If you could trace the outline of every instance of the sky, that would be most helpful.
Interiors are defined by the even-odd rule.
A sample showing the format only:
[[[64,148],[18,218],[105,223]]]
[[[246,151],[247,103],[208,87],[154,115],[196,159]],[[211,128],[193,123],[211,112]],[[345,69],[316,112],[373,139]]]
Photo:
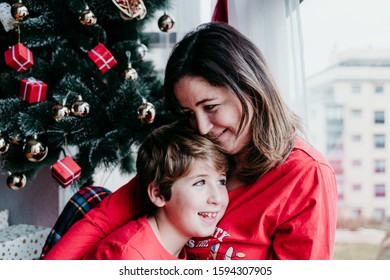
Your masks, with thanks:
[[[302,29],[304,59],[305,63],[305,71],[307,76],[318,72],[327,67],[329,58],[332,51],[342,51],[350,49],[363,48],[370,48],[377,49],[390,48],[390,0],[304,0],[300,6],[301,25]]]

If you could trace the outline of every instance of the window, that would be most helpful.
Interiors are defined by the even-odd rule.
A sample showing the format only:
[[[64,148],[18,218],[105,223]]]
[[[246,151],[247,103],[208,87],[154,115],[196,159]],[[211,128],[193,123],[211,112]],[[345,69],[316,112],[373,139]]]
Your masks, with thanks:
[[[352,190],[355,191],[361,191],[362,189],[362,188],[361,184],[353,184],[352,186]]]
[[[374,188],[375,196],[376,197],[385,197],[385,184],[375,184]]]
[[[375,86],[375,93],[378,94],[383,94],[384,90],[383,86]]]
[[[352,213],[350,214],[352,214],[352,218],[355,219],[360,218],[362,214],[362,209],[360,208],[354,208],[356,209],[352,209]]]
[[[383,111],[375,111],[374,114],[374,123],[377,124],[384,124],[385,122],[385,112]]]
[[[353,142],[361,142],[361,135],[359,134],[353,134],[355,135],[351,135],[353,136],[351,137]]]
[[[358,167],[361,166],[362,163],[360,159],[354,159],[353,161],[352,159],[352,164],[354,167]]]
[[[383,134],[375,134],[374,137],[374,144],[375,148],[385,148],[385,135]]]
[[[351,112],[352,117],[358,119],[362,117],[362,110],[358,109],[352,109]]]
[[[360,85],[353,85],[352,88],[352,93],[356,93],[354,94],[358,93],[361,93],[361,89]]]
[[[381,159],[379,160],[375,160],[374,163],[374,172],[377,173],[384,173],[385,171],[385,160]]]
[[[384,219],[385,217],[385,209],[381,208],[375,208],[373,211],[372,218],[378,221],[380,221]]]

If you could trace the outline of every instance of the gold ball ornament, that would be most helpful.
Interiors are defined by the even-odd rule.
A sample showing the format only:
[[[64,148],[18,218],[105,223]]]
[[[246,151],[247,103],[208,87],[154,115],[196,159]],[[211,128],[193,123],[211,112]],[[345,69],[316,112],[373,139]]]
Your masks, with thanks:
[[[24,188],[26,185],[27,181],[26,177],[23,173],[17,172],[13,173],[13,174],[9,172],[9,176],[7,178],[7,183],[8,187],[14,190],[18,190]]]
[[[138,117],[141,121],[143,123],[144,123],[148,124],[153,123],[154,120],[156,115],[156,110],[153,104],[149,102],[145,102],[139,106],[137,111]]]
[[[3,154],[7,152],[9,148],[9,144],[4,137],[0,137],[0,154]]]
[[[20,22],[27,20],[29,17],[29,12],[27,8],[23,3],[19,2],[18,3],[14,3],[11,7],[11,14],[14,19]]]
[[[23,147],[23,149],[25,156],[29,161],[34,162],[39,162],[41,161],[47,156],[48,152],[48,147],[44,145],[38,140],[37,136],[35,136],[31,139],[29,139]]]
[[[131,64],[129,68],[124,71],[124,74],[125,80],[129,81],[130,80],[136,80],[138,78],[138,74],[136,70],[135,69],[131,67]]]
[[[90,107],[89,103],[88,103],[84,101],[80,98],[79,97],[79,101],[77,101],[72,105],[71,112],[76,116],[80,117],[84,117],[88,115],[90,111]]]
[[[55,121],[57,121],[57,122],[61,120],[66,116],[69,116],[70,114],[70,109],[68,107],[64,106],[57,104],[59,105],[54,105],[52,108],[52,115]]]
[[[164,13],[164,15],[159,18],[158,21],[158,26],[161,31],[166,32],[167,32],[173,28],[175,23],[173,19],[168,15]]]
[[[84,25],[91,26],[95,25],[97,22],[97,18],[91,10],[87,9],[80,13],[79,18],[80,22]]]

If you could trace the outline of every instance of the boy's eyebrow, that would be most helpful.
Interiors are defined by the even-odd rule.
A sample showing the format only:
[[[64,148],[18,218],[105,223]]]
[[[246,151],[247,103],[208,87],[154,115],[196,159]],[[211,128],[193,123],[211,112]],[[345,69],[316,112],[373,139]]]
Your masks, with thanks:
[[[188,178],[190,179],[194,179],[200,177],[206,177],[210,175],[208,174],[197,174]],[[226,177],[226,173],[220,173],[219,175]]]

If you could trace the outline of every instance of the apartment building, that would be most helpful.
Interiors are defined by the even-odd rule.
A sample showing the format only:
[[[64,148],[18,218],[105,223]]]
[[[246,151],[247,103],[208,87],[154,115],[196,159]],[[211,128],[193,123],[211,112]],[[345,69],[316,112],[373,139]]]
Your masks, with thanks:
[[[381,50],[365,49],[363,50],[351,50],[333,54],[328,68],[307,79],[308,113],[308,135],[310,142],[324,154],[336,171],[339,191],[339,217],[345,219],[355,219],[362,218],[388,222],[390,218],[390,50]]]

